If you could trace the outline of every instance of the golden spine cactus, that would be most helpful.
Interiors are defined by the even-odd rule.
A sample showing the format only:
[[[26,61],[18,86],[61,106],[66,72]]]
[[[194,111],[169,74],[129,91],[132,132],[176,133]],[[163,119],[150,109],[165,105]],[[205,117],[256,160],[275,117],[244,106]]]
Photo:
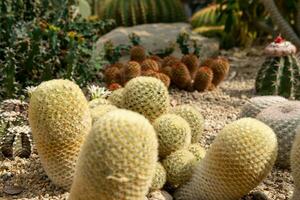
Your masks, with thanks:
[[[211,146],[203,160],[197,164],[193,175],[190,181],[176,192],[175,198],[179,200],[214,200],[218,199],[227,200],[234,200],[239,199],[248,193],[262,181],[266,177],[273,167],[277,154],[277,141],[276,136],[270,127],[255,119],[249,118],[243,118],[228,125],[220,132]]]
[[[210,59],[206,60],[203,65],[203,66],[207,66],[211,68],[213,71],[213,79],[212,83],[216,86],[217,86],[225,79],[229,72],[230,66],[230,65],[227,59],[222,57],[216,57],[218,58]]]
[[[190,73],[186,65],[182,63],[176,63],[172,68],[172,83],[178,87],[180,89],[188,89],[186,88],[190,87],[192,80]]]
[[[108,69],[107,67],[104,73],[105,77],[105,81],[107,85],[109,85],[113,83],[120,83],[121,81],[121,70],[118,68],[113,66],[109,66]]]
[[[98,98],[94,99],[88,102],[89,108],[92,109],[100,105],[111,105],[110,101],[107,100],[103,98]]]
[[[206,150],[202,147],[201,146],[199,143],[193,143],[195,144],[191,144],[188,148],[188,152],[189,150],[195,157],[197,161],[201,161],[205,156],[206,154]]]
[[[146,58],[146,53],[145,49],[141,46],[133,46],[130,51],[130,57],[131,61],[135,61],[140,63],[144,61]]]
[[[298,126],[297,131],[297,133],[292,147],[290,159],[291,163],[291,169],[295,187],[292,200],[299,200],[300,198],[300,156],[299,158],[300,152],[300,126]]]
[[[166,171],[160,162],[157,162],[155,169],[155,174],[152,180],[152,184],[151,185],[150,190],[155,191],[153,190],[158,190],[162,189],[166,182]]]
[[[163,59],[160,57],[156,55],[152,55],[147,58],[154,60],[155,61],[156,61],[159,66],[160,70],[162,67]]]
[[[107,113],[114,110],[119,109],[116,106],[112,105],[100,105],[96,107],[92,109],[91,108],[91,113],[92,121],[93,123],[99,119],[101,117]]]
[[[186,120],[188,122],[191,129],[191,134],[192,138],[191,141],[192,143],[196,143],[200,141],[199,140],[203,133],[204,127],[204,118],[200,112],[196,110],[193,106],[187,105],[178,105],[180,106],[173,107],[169,112],[170,114],[174,114],[179,116]]]
[[[145,71],[151,70],[157,72],[159,71],[159,67],[158,63],[154,60],[150,59],[147,59],[143,61],[141,65],[142,70]]]
[[[69,200],[83,200],[81,199],[95,200],[103,199],[108,200],[139,200],[144,199],[152,182],[155,172],[155,168],[157,161],[158,149],[158,144],[155,131],[147,119],[143,115],[126,110],[119,109],[110,112],[105,115],[95,123],[83,146],[78,159],[74,181],[71,190]]]
[[[170,153],[180,149],[186,149],[191,143],[191,130],[188,123],[181,117],[174,114],[164,114],[166,115],[162,115],[154,121],[153,125],[158,137],[159,147],[159,154],[161,157],[165,157],[170,154]]]
[[[197,162],[195,157],[192,153],[187,150],[179,150],[174,152],[165,158],[162,162],[163,165],[166,170],[167,174],[167,181],[170,185],[171,187],[176,188],[182,184],[188,181],[191,177],[195,166]]]
[[[81,89],[73,82],[66,80],[53,80],[41,83],[33,93],[30,99],[29,112],[29,121],[33,137],[43,168],[50,179],[57,185],[66,189],[69,189],[72,183],[75,166],[78,157],[79,151],[86,135],[88,134],[91,128],[91,118],[88,103]]]
[[[196,73],[199,68],[200,62],[197,56],[193,54],[186,54],[188,55],[184,55],[181,60],[187,67],[190,72],[191,76],[194,77]]]
[[[272,106],[261,111],[256,117],[259,120],[263,122],[272,128],[275,133],[277,137],[278,143],[278,156],[276,161],[276,165],[281,168],[290,168],[290,154],[292,146],[296,133],[296,129],[298,124],[300,124],[300,101],[286,101]]]
[[[133,78],[137,77],[141,75],[141,67],[139,63],[135,61],[131,61],[129,62],[128,62],[124,69],[124,80],[125,78],[124,82],[126,82]]]
[[[210,87],[212,83],[213,79],[213,72],[211,68],[203,66],[202,68],[201,66],[199,70],[198,70],[196,75],[195,78],[193,86],[197,91],[204,91],[209,90]]]
[[[124,88],[120,88],[120,89],[113,91],[109,97],[108,96],[108,101],[111,102],[111,103],[119,108],[123,108],[124,104],[124,93],[125,89]]]
[[[133,79],[128,82],[125,87],[124,94],[124,108],[137,112],[143,115],[152,122],[161,115],[165,113],[169,110],[170,106],[170,100],[168,90],[164,84],[159,80],[155,78],[151,77],[145,77],[141,76]]]

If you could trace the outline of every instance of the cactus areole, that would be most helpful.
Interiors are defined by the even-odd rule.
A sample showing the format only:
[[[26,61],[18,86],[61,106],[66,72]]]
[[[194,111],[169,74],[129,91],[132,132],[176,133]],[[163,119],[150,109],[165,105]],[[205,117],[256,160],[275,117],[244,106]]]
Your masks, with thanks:
[[[277,95],[292,99],[300,99],[300,63],[296,55],[296,47],[291,43],[285,40],[279,36],[270,44],[265,48],[265,53],[267,57],[265,61],[259,71],[256,78],[255,88],[258,95]]]

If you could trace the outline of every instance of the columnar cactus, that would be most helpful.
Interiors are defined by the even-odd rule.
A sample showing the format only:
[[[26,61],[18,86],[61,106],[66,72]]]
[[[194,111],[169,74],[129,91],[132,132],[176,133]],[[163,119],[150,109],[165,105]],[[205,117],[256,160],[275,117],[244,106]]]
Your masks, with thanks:
[[[147,119],[143,115],[126,110],[119,109],[110,112],[105,115],[95,123],[82,148],[76,167],[76,171],[69,198],[71,200],[80,200],[84,199],[93,200],[105,199],[116,200],[140,200],[144,198],[148,191],[155,173],[155,169],[158,157],[158,144],[155,131]]]
[[[164,114],[166,115],[162,115],[154,121],[153,125],[158,137],[159,147],[159,156],[164,157],[170,154],[170,153],[183,148],[187,149],[191,142],[191,130],[189,125],[186,120],[185,120],[181,117],[174,114]]]
[[[202,135],[204,128],[204,118],[200,112],[196,110],[193,106],[189,105],[180,105],[173,108],[169,111],[170,114],[174,114],[179,116],[186,120],[188,122],[191,129],[191,135],[192,137],[191,142],[194,143],[199,142],[199,140]]]
[[[265,52],[268,56],[266,60],[258,72],[255,83],[256,93],[260,95],[277,95],[293,99],[300,99],[300,64],[298,59],[295,54],[296,54],[296,47],[288,41],[284,41],[281,37],[277,37],[275,41],[266,47]]]
[[[188,68],[192,77],[194,77],[196,73],[199,68],[200,62],[197,56],[193,54],[186,54],[188,55],[184,55],[181,60]]]
[[[290,168],[290,159],[289,159],[292,146],[295,137],[297,125],[300,124],[300,101],[287,101],[270,107],[265,109],[258,114],[256,118],[271,127],[275,133],[277,137],[278,143],[278,156],[276,162],[276,166],[283,168]]]
[[[280,103],[288,101],[288,100],[283,97],[277,96],[258,96],[250,99],[248,101],[242,108],[242,109],[239,115],[240,118],[246,117],[250,117],[254,118],[264,109],[276,104],[280,104]]]
[[[124,94],[124,108],[137,112],[143,115],[152,122],[161,115],[165,113],[169,110],[170,106],[170,100],[168,90],[164,84],[159,80],[155,78],[149,77],[145,77],[141,76],[133,79],[128,82],[125,87]]]
[[[175,194],[175,198],[179,200],[234,200],[239,199],[255,187],[266,177],[273,167],[277,154],[277,140],[275,135],[271,128],[256,119],[248,118],[243,118],[226,126],[218,135],[208,151],[202,161],[197,164],[192,177],[189,182],[181,187]]]
[[[300,152],[300,126],[298,126],[297,131],[294,142],[292,147],[290,159],[291,159],[291,169],[295,187],[293,196],[292,200],[299,200],[300,198],[300,156],[299,158]]]
[[[192,78],[188,69],[186,65],[182,63],[178,63],[172,66],[172,83],[178,87],[180,89],[186,89],[190,87],[192,83]]]
[[[89,132],[91,128],[91,118],[87,100],[79,87],[73,82],[66,80],[53,80],[41,83],[33,93],[30,99],[29,112],[29,121],[34,141],[43,167],[47,175],[55,184],[69,190],[72,183],[75,166],[81,146],[86,136]]]

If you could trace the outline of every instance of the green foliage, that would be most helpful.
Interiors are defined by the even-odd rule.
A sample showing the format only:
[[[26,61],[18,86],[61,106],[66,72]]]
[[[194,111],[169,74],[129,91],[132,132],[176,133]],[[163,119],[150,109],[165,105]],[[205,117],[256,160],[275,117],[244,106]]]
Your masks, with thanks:
[[[185,13],[182,5],[180,0],[112,0],[108,0],[103,3],[100,14],[101,19],[108,19],[112,18],[115,19],[118,25],[130,26],[140,24],[160,22],[172,22],[185,21],[186,19]]]
[[[75,2],[58,0],[45,0],[41,1],[19,0],[7,1],[9,0],[0,1],[0,8],[1,12],[0,17],[1,21],[0,26],[0,74],[0,84],[5,86],[0,89],[0,98],[12,97],[17,94],[22,93],[21,89],[29,85],[35,85],[43,81],[55,78],[64,78],[74,80],[81,85],[96,78],[94,74],[101,66],[91,62],[92,50],[94,42],[103,34],[114,28],[114,21],[100,21],[83,19],[79,16],[74,14],[76,10]],[[61,9],[54,9],[55,7]]]
[[[182,32],[177,36],[177,40],[176,41],[179,46],[180,50],[181,50],[182,54],[186,55],[192,52],[190,52],[191,49],[195,50],[191,53],[199,57],[200,55],[201,46],[198,45],[196,41],[191,39],[190,34],[186,32]],[[192,44],[192,48],[191,46]]]

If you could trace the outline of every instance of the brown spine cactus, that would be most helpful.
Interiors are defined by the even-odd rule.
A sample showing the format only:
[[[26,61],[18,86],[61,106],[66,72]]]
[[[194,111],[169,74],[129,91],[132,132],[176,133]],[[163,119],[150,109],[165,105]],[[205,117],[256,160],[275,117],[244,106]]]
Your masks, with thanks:
[[[194,83],[193,87],[198,91],[203,92],[201,91],[205,91],[209,89],[211,84],[212,84],[213,76],[213,72],[211,68],[207,67],[203,66],[205,67],[200,67],[200,68],[197,73],[195,77]]]
[[[180,59],[177,58],[173,56],[168,56],[164,58],[162,64],[162,66],[163,68],[168,66],[172,66],[180,62]]]
[[[197,56],[193,54],[186,54],[188,55],[184,55],[181,60],[188,68],[190,72],[192,77],[194,77],[197,72],[197,71],[199,68],[200,62]]]
[[[163,73],[158,73],[156,74],[158,79],[159,79],[164,83],[167,88],[169,88],[171,81],[170,77]]]
[[[162,67],[163,59],[160,57],[156,55],[152,55],[148,57],[150,59],[156,61],[159,66],[160,70]]]
[[[189,71],[186,65],[182,63],[177,63],[177,64],[173,66],[172,78],[172,82],[180,89],[187,89],[191,85],[192,79]]]
[[[114,91],[119,89],[123,87],[119,84],[117,83],[113,83],[109,85],[108,88],[110,91]]]
[[[131,62],[128,62],[124,69],[124,76],[125,82],[126,82],[133,78],[137,77],[141,75],[141,66],[138,62],[134,61],[129,61]]]
[[[159,72],[159,67],[158,63],[154,60],[150,59],[147,59],[143,61],[141,65],[141,67],[143,71],[152,70],[157,72],[158,70]]]
[[[218,86],[225,78],[228,75],[230,67],[229,63],[227,59],[222,57],[218,57],[214,59],[209,59],[204,62],[203,66],[207,66],[211,68],[213,72],[213,79],[212,84],[213,82],[214,86]]]
[[[139,62],[143,62],[146,58],[146,53],[145,49],[141,46],[135,46],[131,48],[130,53],[130,59],[133,61]]]
[[[167,66],[161,69],[161,73],[163,73],[169,77],[170,77],[171,80],[172,78],[172,76],[173,70],[171,66]]]
[[[120,83],[121,81],[121,73],[120,69],[114,66],[109,66],[105,71],[104,73],[105,77],[105,81],[107,85],[109,85],[113,83]]]

